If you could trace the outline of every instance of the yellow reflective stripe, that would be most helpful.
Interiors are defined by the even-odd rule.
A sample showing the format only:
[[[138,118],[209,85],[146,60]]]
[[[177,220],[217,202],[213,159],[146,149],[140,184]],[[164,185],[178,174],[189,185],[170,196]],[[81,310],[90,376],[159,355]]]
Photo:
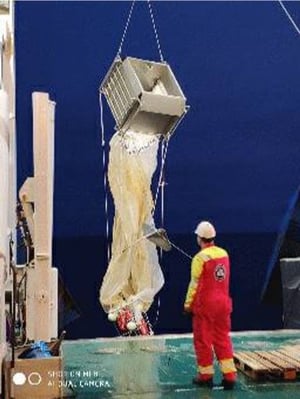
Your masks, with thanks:
[[[232,358],[228,359],[223,359],[219,361],[220,366],[222,373],[226,373],[235,372],[237,371]]]
[[[214,370],[213,365],[206,366],[204,367],[199,365],[198,368],[198,372],[201,374],[214,374]]]
[[[197,290],[198,282],[203,270],[204,261],[197,255],[192,259],[191,270],[191,278],[186,296],[185,302],[185,306],[187,307],[191,306],[192,303]]]

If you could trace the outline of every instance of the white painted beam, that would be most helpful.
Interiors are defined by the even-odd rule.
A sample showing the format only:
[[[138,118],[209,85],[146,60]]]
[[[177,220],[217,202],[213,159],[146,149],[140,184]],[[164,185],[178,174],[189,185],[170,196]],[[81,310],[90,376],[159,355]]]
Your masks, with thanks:
[[[33,103],[33,131],[34,153],[34,188],[33,192],[34,202],[34,242],[35,252],[34,267],[28,276],[27,325],[27,334],[29,339],[49,341],[53,336],[54,331],[53,322],[53,307],[56,307],[56,320],[57,318],[57,303],[54,305],[53,282],[52,257],[53,210],[53,189],[54,167],[54,117],[55,103],[50,101],[48,93],[33,93],[32,99]],[[57,330],[57,324],[54,323]]]

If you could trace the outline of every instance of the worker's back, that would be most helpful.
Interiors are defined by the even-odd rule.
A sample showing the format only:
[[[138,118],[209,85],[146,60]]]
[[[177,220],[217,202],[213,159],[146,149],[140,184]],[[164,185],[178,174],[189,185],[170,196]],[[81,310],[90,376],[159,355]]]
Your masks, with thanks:
[[[205,307],[211,309],[212,307],[220,309],[226,307],[231,306],[231,300],[229,296],[230,261],[227,252],[223,249],[215,245],[211,245],[203,249],[196,255],[202,259],[204,263],[202,272],[198,282],[198,286],[196,292],[194,307],[194,310],[199,310],[203,311]]]

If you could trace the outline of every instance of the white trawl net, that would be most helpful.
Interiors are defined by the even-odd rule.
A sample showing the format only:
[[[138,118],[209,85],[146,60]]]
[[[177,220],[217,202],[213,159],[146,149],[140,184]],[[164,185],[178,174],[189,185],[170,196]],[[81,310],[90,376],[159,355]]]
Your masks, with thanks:
[[[159,137],[131,131],[124,133],[116,132],[110,142],[110,147],[108,171],[108,179],[115,206],[115,212],[113,229],[112,256],[102,283],[100,291],[100,302],[106,312],[110,312],[121,309],[129,305],[135,309],[138,313],[147,311],[151,305],[154,297],[164,284],[164,278],[158,260],[157,250],[154,244],[145,239],[145,232],[155,228],[152,215],[153,205],[151,186],[152,177],[157,167],[157,156],[159,144]]]

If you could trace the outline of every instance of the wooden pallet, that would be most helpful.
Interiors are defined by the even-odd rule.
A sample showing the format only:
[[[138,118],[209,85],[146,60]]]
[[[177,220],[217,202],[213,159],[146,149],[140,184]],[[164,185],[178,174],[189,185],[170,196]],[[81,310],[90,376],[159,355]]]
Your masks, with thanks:
[[[251,378],[257,380],[268,380],[266,379],[289,381],[293,381],[300,377],[300,345],[295,346],[288,346],[282,347],[276,350],[268,351],[240,351],[234,353],[234,359],[237,369],[239,370]]]

